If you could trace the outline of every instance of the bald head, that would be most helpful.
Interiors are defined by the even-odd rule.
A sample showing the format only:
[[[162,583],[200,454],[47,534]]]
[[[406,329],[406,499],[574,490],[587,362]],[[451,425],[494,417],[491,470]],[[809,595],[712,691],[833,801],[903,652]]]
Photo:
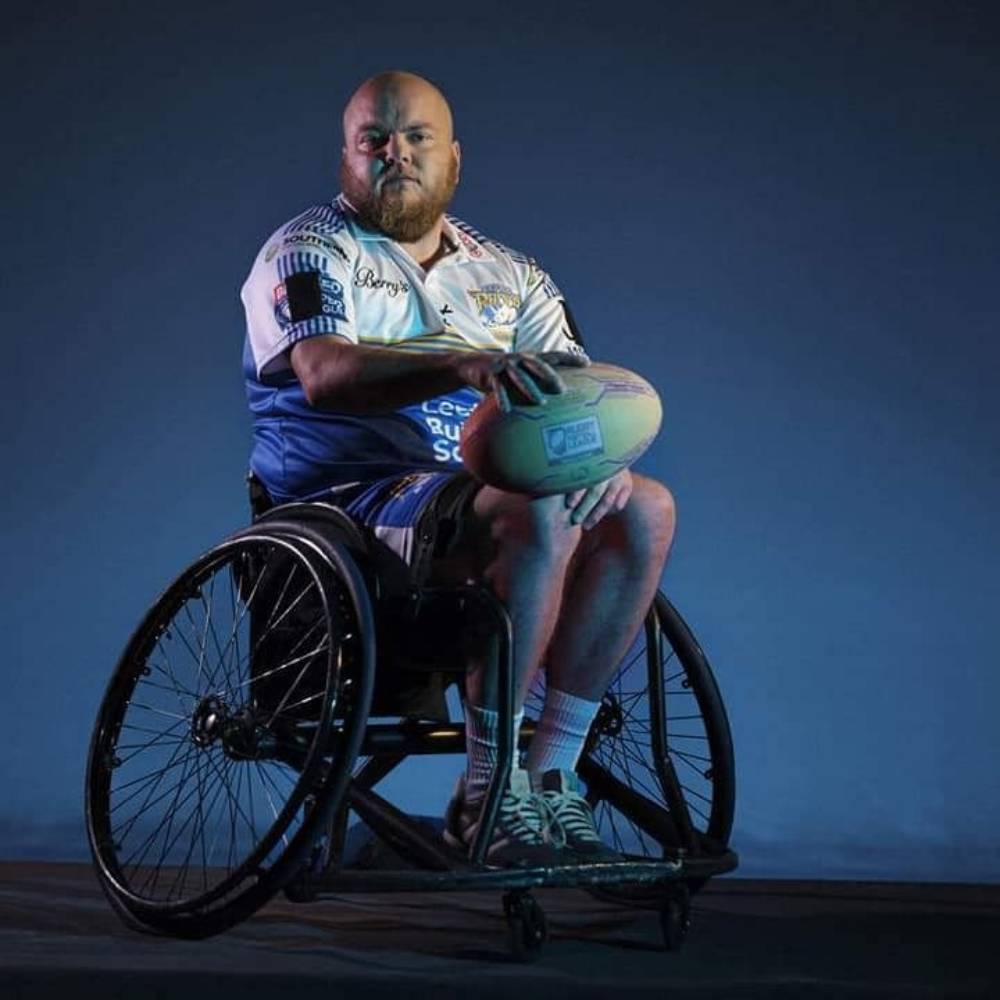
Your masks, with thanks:
[[[389,71],[366,80],[349,99],[343,114],[344,141],[340,180],[345,195],[365,222],[402,243],[410,243],[436,233],[458,182],[461,154],[459,143],[454,138],[451,110],[441,91],[426,79],[406,71]]]
[[[398,127],[407,124],[398,120],[400,110],[410,108],[423,112],[422,116],[441,130],[443,140],[449,142],[453,139],[453,120],[450,107],[442,92],[432,83],[421,76],[404,71],[386,71],[370,78],[361,84],[350,98],[343,112],[343,132],[346,146],[359,125],[374,121],[387,125],[394,124]]]

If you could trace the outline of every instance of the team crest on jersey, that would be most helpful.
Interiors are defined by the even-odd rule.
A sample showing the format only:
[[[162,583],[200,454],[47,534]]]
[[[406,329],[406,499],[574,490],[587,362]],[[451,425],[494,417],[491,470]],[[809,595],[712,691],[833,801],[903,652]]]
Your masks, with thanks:
[[[487,328],[511,326],[516,322],[517,311],[521,304],[521,297],[511,289],[498,284],[491,284],[479,289],[470,289],[468,293],[475,303],[482,321]]]

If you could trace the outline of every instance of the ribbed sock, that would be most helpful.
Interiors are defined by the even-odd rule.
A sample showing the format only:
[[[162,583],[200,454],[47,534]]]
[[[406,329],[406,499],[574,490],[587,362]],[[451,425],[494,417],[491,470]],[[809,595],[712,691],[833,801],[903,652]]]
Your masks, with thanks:
[[[555,769],[574,771],[585,742],[587,734],[600,706],[600,701],[595,702],[549,687],[546,692],[546,700],[527,754],[526,769],[533,774],[539,774]]]
[[[484,796],[497,761],[498,751],[498,711],[485,709],[467,702],[464,709],[466,728],[467,762],[466,777],[466,799],[473,800]],[[515,717],[515,734],[519,731],[523,715],[523,709]],[[517,767],[517,754],[515,750],[513,764]]]

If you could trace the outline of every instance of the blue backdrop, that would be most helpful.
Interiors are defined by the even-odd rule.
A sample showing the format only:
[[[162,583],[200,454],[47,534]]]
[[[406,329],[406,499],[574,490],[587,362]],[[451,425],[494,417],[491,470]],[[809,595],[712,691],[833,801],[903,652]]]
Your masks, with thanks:
[[[737,748],[739,796],[735,841],[746,875],[1000,880],[997,725],[998,402],[998,16],[991,3],[663,3],[485,3],[437,6],[242,2],[141,9],[125,2],[51,3],[6,18],[2,47],[5,232],[3,359],[4,496],[1,655],[0,856],[80,857],[83,760],[96,706],[119,649],[148,602],[183,564],[245,519],[244,470],[249,435],[239,370],[243,318],[236,292],[262,239],[283,220],[336,192],[340,107],[361,78],[388,67],[407,68],[435,79],[451,98],[466,157],[455,211],[486,232],[538,256],[569,296],[593,356],[642,370],[663,392],[666,428],[641,468],[671,484],[679,501],[680,533],[664,585],[704,642],[726,696]],[[454,759],[411,782],[404,805],[435,812],[450,792]]]

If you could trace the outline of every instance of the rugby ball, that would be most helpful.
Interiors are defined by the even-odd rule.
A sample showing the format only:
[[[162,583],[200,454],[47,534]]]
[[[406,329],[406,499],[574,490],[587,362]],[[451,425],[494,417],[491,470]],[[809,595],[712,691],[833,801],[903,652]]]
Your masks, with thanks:
[[[558,371],[568,390],[562,394],[548,394],[544,405],[516,405],[508,412],[503,412],[492,392],[478,404],[462,426],[459,454],[468,470],[481,481],[503,490],[540,496],[569,492],[599,483],[634,463],[646,450],[659,430],[663,411],[657,392],[644,378],[626,369],[599,362],[580,368],[561,367]]]

